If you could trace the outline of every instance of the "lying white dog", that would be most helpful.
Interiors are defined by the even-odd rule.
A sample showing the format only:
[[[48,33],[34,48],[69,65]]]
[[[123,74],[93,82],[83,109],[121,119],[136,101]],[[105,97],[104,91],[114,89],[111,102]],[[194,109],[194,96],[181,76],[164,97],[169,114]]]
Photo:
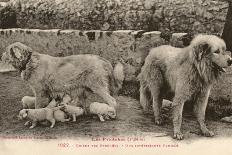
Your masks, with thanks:
[[[50,128],[53,128],[55,124],[54,111],[56,111],[63,107],[61,106],[53,108],[48,108],[32,109],[22,109],[19,113],[19,119],[28,119],[30,120],[25,123],[26,126],[29,122],[30,121],[32,121],[32,126],[31,124],[30,128],[34,128],[40,120],[41,121],[47,120],[52,123],[51,124]]]
[[[24,96],[21,100],[22,106],[23,104],[23,109],[34,109],[35,107],[35,102],[36,98],[31,96]]]
[[[100,120],[101,121],[105,121],[105,119],[116,118],[116,110],[112,107],[107,104],[104,103],[94,102],[92,104],[91,102],[89,109],[90,109],[90,113],[93,114],[99,115],[98,116]]]

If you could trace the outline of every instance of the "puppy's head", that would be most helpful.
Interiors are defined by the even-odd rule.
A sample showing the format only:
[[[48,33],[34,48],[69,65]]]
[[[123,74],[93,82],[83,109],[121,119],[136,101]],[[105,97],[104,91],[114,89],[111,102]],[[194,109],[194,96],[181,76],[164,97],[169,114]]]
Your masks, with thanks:
[[[2,61],[13,66],[16,69],[20,71],[21,71],[25,69],[26,65],[29,61],[32,53],[32,49],[29,47],[19,42],[15,42],[7,47],[5,52],[3,53],[2,57]]]
[[[65,94],[62,100],[63,102],[62,101],[63,104],[67,104],[71,102],[71,100],[72,100],[70,96],[66,94],[66,96]]]
[[[116,112],[115,108],[111,107],[107,107],[107,115],[111,118],[115,119],[116,117]]]
[[[20,111],[18,117],[20,120],[25,119],[26,118],[28,114],[28,110],[27,109],[23,109],[21,110]]]
[[[228,52],[226,52],[226,45],[224,41],[220,38],[216,36],[212,35],[197,35],[192,41],[190,45],[190,46],[192,49],[193,58],[198,62],[206,62],[211,65],[216,70],[224,72],[225,70],[225,68],[229,67],[232,63],[232,59]]]

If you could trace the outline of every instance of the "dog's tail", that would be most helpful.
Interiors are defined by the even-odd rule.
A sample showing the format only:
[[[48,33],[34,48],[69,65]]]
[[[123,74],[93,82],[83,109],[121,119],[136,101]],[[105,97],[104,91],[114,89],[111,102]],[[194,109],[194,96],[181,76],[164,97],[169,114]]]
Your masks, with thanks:
[[[124,81],[125,76],[124,72],[124,68],[121,62],[119,62],[115,65],[114,69],[113,74],[116,80],[121,83]]]
[[[119,89],[121,89],[123,84],[124,78],[125,80],[124,68],[122,63],[120,62],[118,62],[114,67],[113,71],[113,75],[115,80],[115,85],[116,89],[115,93],[117,93]]]

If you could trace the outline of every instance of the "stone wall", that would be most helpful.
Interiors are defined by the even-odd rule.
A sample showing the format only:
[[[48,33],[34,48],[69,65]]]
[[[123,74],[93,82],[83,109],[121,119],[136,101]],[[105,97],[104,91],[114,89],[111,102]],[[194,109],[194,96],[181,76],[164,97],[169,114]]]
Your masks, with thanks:
[[[7,9],[3,9],[0,13],[0,15],[12,17],[12,12],[15,12],[16,20],[13,19],[9,20],[14,22],[7,25],[9,27],[31,28],[52,29],[56,28],[63,29],[68,29],[91,30],[95,29],[104,30],[139,30],[169,32],[187,32],[202,33],[200,32],[209,33],[222,33],[228,6],[227,2],[220,0],[10,0]],[[6,21],[0,18],[0,23]],[[5,27],[0,24],[3,29]]]
[[[0,55],[8,45],[14,42],[19,41],[31,47],[38,52],[55,56],[64,56],[76,54],[83,54],[90,53],[99,55],[109,60],[114,65],[118,60],[124,63],[126,77],[121,94],[132,96],[138,99],[138,90],[139,86],[136,78],[140,70],[142,64],[147,54],[149,48],[158,46],[164,44],[170,44],[177,47],[182,47],[188,44],[192,37],[191,35],[183,33],[174,33],[170,36],[158,31],[149,32],[128,30],[112,31],[91,31],[69,30],[52,29],[48,30],[32,29],[0,29]],[[218,83],[214,85],[211,95],[211,99],[215,101],[222,100],[232,102],[232,83],[231,79],[232,73],[232,68],[222,78]]]

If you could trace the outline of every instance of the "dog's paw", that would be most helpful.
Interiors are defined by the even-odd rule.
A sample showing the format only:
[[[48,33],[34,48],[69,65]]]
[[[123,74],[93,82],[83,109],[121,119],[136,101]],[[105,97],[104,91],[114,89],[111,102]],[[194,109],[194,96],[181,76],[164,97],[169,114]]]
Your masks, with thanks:
[[[162,119],[155,119],[155,124],[158,125],[162,125],[163,123]]]
[[[63,120],[66,122],[67,122],[71,120],[71,118],[68,118]]]
[[[108,115],[104,115],[104,119],[109,120],[110,120],[110,117]]]
[[[157,118],[156,116],[154,120],[156,125],[162,125],[163,123],[163,119],[160,117]]]
[[[106,120],[102,117],[99,118],[101,122],[104,122]]]
[[[31,123],[32,122],[28,121],[26,122],[25,122],[24,126],[27,126],[31,124]]]
[[[33,126],[28,127],[31,129],[32,129],[35,127]]]
[[[214,136],[214,132],[213,132],[209,130],[204,130],[206,131],[202,131],[202,134],[207,137],[213,137]]]
[[[180,132],[176,132],[175,134],[174,132],[173,138],[179,140],[180,140],[184,139],[184,135]]]

